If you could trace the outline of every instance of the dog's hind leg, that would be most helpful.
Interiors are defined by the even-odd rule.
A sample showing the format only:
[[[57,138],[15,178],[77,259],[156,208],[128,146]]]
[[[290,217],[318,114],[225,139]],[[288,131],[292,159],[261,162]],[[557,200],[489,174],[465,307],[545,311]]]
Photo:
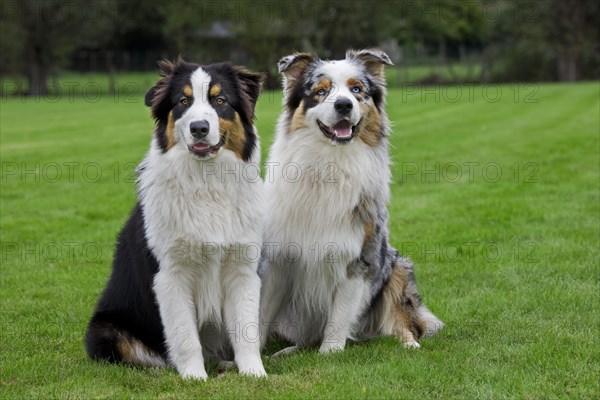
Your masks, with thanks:
[[[419,338],[433,335],[443,327],[443,322],[433,315],[422,302],[417,290],[412,263],[406,258],[399,257],[395,260],[391,276],[384,289],[380,313],[380,319],[381,333],[385,335],[395,335],[404,342],[406,348],[420,348]]]
[[[158,368],[167,366],[166,360],[161,355],[147,347],[144,343],[137,339],[127,332],[118,328],[112,323],[104,321],[96,314],[90,323],[86,335],[85,340],[87,353],[93,359],[117,363],[124,363],[141,366]]]
[[[111,323],[103,321],[96,315],[94,315],[88,327],[85,338],[86,351],[89,357],[95,360],[104,360],[108,362],[117,363],[122,361],[122,357],[118,349],[119,333],[118,329]]]

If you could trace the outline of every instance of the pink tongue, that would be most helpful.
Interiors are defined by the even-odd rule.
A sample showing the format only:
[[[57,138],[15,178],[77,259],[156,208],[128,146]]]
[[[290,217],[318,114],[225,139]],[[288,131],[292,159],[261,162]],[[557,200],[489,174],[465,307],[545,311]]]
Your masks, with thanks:
[[[204,151],[208,149],[209,149],[209,145],[205,143],[197,143],[192,146],[193,150],[198,151]]]
[[[346,121],[342,121],[333,127],[333,130],[336,137],[343,138],[347,138],[351,136],[352,135],[352,131],[350,123]]]

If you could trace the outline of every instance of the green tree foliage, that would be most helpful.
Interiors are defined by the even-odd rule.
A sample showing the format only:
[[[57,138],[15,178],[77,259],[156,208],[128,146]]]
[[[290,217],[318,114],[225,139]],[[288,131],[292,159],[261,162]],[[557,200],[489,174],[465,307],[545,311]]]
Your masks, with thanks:
[[[396,51],[394,60],[411,64],[434,60],[433,67],[448,67],[452,76],[452,65],[456,60],[471,66],[473,57],[467,57],[468,52],[481,54],[481,80],[568,80],[598,78],[600,59],[598,20],[600,16],[600,2],[592,0],[390,0],[371,2],[352,0],[295,0],[287,1],[265,0],[206,1],[196,0],[76,0],[65,2],[53,0],[0,0],[0,72],[27,75],[30,94],[45,94],[48,77],[68,65],[75,51],[88,50],[102,53],[106,62],[101,65],[113,74],[114,69],[112,53],[152,53],[152,58],[181,56],[203,63],[226,60],[270,73],[269,87],[278,82],[276,64],[279,58],[294,51],[313,51],[327,58],[340,58],[348,48],[383,46]],[[138,63],[137,68],[152,68],[155,64],[150,60]]]
[[[115,18],[114,3],[109,1],[83,1],[61,2],[49,0],[2,0],[0,4],[1,37],[0,50],[3,56],[0,65],[0,71],[19,71],[25,74],[28,80],[28,93],[34,95],[43,95],[47,93],[47,81],[49,76],[59,68],[67,63],[72,52],[79,46],[94,45],[106,39]]]
[[[535,1],[511,0],[500,2],[498,18],[492,21],[491,34],[488,46],[488,60],[494,64],[491,68],[491,79],[504,81],[511,80],[526,80],[530,81],[543,80],[573,81],[580,79],[597,79],[600,75],[598,68],[600,64],[600,31],[598,23],[600,15],[600,3],[594,0],[553,0]]]

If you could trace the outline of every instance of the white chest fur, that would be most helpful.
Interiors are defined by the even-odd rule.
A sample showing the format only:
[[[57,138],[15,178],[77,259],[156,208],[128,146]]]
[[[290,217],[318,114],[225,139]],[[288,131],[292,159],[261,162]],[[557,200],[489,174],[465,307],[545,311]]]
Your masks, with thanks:
[[[279,279],[289,282],[291,291],[287,305],[277,318],[279,332],[297,343],[307,343],[322,338],[324,325],[330,316],[336,292],[352,289],[359,308],[364,307],[369,292],[367,283],[352,284],[347,269],[349,263],[360,256],[365,234],[364,222],[357,218],[355,210],[365,196],[378,197],[383,203],[387,202],[390,171],[385,147],[374,149],[359,141],[343,146],[330,144],[317,134],[300,130],[287,134],[281,125],[271,152],[265,177],[267,210],[264,240],[264,246],[272,256],[268,273],[274,283]]]
[[[225,250],[232,246],[247,245],[260,248],[261,243],[263,206],[262,199],[262,184],[259,179],[252,179],[240,160],[231,153],[223,151],[212,160],[198,160],[187,154],[177,154],[178,149],[172,149],[169,153],[162,154],[153,146],[143,163],[139,178],[139,193],[144,212],[146,235],[148,242],[159,262],[166,256],[175,254],[190,261],[195,262],[207,256],[218,256]]]
[[[345,273],[346,266],[353,259],[359,256],[364,236],[364,227],[354,216],[353,212],[361,200],[361,196],[380,193],[384,187],[386,200],[390,174],[387,156],[359,141],[346,145],[331,145],[317,135],[298,130],[292,134],[279,134],[272,149],[265,176],[267,207],[265,244],[281,250],[279,254],[303,269],[325,269],[336,275]]]

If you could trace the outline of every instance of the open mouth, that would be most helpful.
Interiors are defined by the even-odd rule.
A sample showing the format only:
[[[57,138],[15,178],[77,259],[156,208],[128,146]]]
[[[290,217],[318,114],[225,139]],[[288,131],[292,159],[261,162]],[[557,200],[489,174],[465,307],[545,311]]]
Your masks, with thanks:
[[[216,145],[212,146],[206,143],[202,142],[198,142],[188,147],[190,152],[199,157],[204,157],[211,156],[217,153],[222,146],[223,146],[225,142],[225,137],[221,136],[220,141]]]
[[[339,122],[334,126],[330,127],[317,120],[318,125],[322,132],[327,138],[332,140],[332,141],[344,144],[350,142],[355,135],[356,125],[352,126],[348,120],[343,120]]]

